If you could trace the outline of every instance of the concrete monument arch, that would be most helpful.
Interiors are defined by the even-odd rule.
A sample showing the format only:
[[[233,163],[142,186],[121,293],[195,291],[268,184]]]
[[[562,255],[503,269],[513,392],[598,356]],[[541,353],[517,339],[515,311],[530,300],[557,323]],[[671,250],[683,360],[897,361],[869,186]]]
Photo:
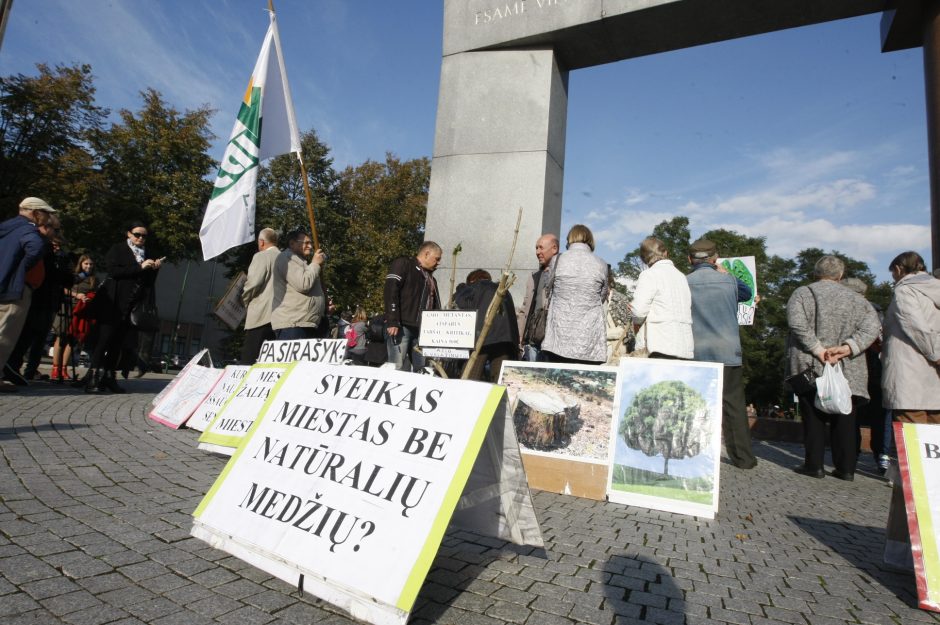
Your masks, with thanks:
[[[452,249],[459,241],[464,243],[457,267],[458,282],[475,267],[497,270],[505,263],[519,206],[525,210],[513,268],[520,275],[535,268],[531,247],[542,232],[560,232],[569,74],[570,70],[703,44],[883,11],[886,0],[597,0],[444,0],[444,39],[439,98],[425,238],[439,242],[445,251],[438,277],[443,289],[450,270]],[[888,51],[930,42],[928,24],[940,24],[936,17],[925,17],[927,4],[940,8],[940,0],[900,0],[883,17],[883,50]],[[938,257],[937,216],[940,193],[933,148],[940,136],[931,120],[931,170],[934,224],[934,263]],[[928,104],[936,89],[928,69]],[[925,45],[937,59],[936,46]],[[513,291],[523,288],[522,277]]]

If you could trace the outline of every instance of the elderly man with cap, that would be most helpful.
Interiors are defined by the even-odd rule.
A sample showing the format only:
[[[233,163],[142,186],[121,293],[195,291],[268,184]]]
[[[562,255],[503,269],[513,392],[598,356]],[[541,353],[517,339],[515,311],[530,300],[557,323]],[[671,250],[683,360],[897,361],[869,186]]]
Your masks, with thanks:
[[[691,294],[694,360],[723,363],[723,406],[722,429],[727,454],[733,465],[744,470],[753,468],[758,464],[751,448],[749,424],[746,411],[743,379],[742,352],[737,314],[738,303],[749,300],[752,295],[751,289],[717,263],[718,253],[716,245],[703,237],[690,246],[689,260],[693,268],[687,278]]]
[[[5,367],[24,326],[29,308],[33,289],[42,283],[42,260],[45,250],[45,243],[37,225],[45,225],[54,211],[48,204],[39,198],[29,197],[20,202],[19,215],[0,223],[0,370]],[[15,390],[15,385],[5,381],[0,381],[0,391],[7,392]]]

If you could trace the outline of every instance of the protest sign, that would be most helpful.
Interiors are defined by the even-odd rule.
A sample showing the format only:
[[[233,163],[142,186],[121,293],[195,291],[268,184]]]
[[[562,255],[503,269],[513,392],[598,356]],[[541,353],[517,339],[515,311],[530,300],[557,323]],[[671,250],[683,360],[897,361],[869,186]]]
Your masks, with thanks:
[[[905,423],[894,424],[903,493],[918,596],[919,608],[940,612],[940,529],[940,425]]]
[[[606,498],[611,457],[610,450],[610,426],[616,415],[617,368],[600,366],[506,361],[501,368],[500,383],[507,387],[516,436],[519,442],[530,487],[553,492],[601,500]]]
[[[622,358],[620,368],[619,413],[611,430],[611,448],[614,455],[608,490],[609,501],[714,519],[718,508],[721,440],[723,365],[715,363],[650,359]]]
[[[748,301],[738,303],[738,325],[753,325],[756,312],[757,281],[756,260],[754,256],[719,258],[717,263],[731,274],[746,284],[751,290],[751,297]]]
[[[242,378],[235,390],[220,409],[213,420],[198,439],[198,448],[204,450],[231,456],[251,427],[269,396],[271,391],[289,365],[285,363],[267,363],[252,365]]]
[[[237,329],[245,319],[247,314],[247,309],[241,298],[244,286],[247,280],[245,272],[241,272],[232,279],[225,293],[216,306],[213,312],[216,316],[233,330]]]
[[[216,384],[223,373],[221,369],[208,368],[198,365],[192,365],[185,373],[180,375],[179,380],[167,394],[163,396],[159,402],[153,406],[148,416],[152,419],[171,428],[176,429],[183,425]]]
[[[240,365],[230,365],[224,369],[221,377],[208,395],[196,409],[185,425],[190,428],[201,432],[205,430],[215,417],[218,411],[235,391],[239,383],[244,377],[250,366]]]
[[[262,344],[257,363],[287,363],[299,361],[312,362],[324,362],[334,364],[342,364],[345,359],[346,347],[347,343],[345,339],[299,339],[295,340],[280,340],[266,341]]]
[[[419,338],[420,347],[473,349],[475,341],[476,311],[446,310],[448,311],[422,311],[421,328]]]
[[[151,401],[151,406],[154,406],[161,401],[166,394],[171,391],[173,387],[179,380],[183,378],[190,368],[198,364],[203,364],[209,367],[213,366],[211,355],[208,349],[204,348],[194,355],[180,371],[161,392],[156,395]]]
[[[330,367],[324,364],[300,362],[292,365],[276,386],[247,437],[195,511],[192,534],[346,610],[356,618],[377,624],[405,623],[451,518],[460,525],[538,547],[542,543],[507,412],[504,388],[483,383],[421,376],[388,369]]]

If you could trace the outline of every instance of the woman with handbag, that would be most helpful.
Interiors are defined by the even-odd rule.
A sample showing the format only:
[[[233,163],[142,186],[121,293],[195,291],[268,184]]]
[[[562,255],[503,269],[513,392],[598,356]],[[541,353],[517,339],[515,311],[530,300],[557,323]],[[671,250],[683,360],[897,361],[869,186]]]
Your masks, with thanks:
[[[86,393],[108,391],[119,393],[126,392],[116,383],[115,372],[122,347],[128,339],[128,333],[137,333],[131,321],[133,315],[146,315],[146,304],[153,301],[152,294],[157,274],[163,259],[155,259],[147,246],[149,231],[143,223],[135,220],[127,229],[126,240],[116,244],[109,249],[105,257],[105,264],[108,276],[97,291],[94,304],[98,330],[98,338],[91,360],[91,365],[84,379]]]
[[[816,478],[824,478],[825,429],[829,428],[834,470],[830,475],[848,481],[853,481],[857,461],[855,424],[856,407],[868,401],[866,350],[880,334],[880,325],[876,311],[862,296],[840,284],[845,264],[836,256],[828,255],[817,260],[814,270],[817,281],[794,291],[787,304],[787,317],[790,330],[787,340],[787,382],[798,396],[803,425],[805,454],[804,463],[793,470],[798,473]],[[852,394],[849,414],[838,414],[822,410],[816,406],[817,389],[814,384],[800,386],[799,381],[822,375],[826,364],[839,364]]]

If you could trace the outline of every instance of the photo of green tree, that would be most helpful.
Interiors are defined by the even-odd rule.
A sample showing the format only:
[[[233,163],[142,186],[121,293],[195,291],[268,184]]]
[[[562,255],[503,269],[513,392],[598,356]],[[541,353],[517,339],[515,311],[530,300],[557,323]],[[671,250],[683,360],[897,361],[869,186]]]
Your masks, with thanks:
[[[719,364],[644,359],[624,359],[621,365],[620,411],[612,436],[613,459],[609,492],[611,501],[712,518],[717,508],[720,443],[722,369]]]

